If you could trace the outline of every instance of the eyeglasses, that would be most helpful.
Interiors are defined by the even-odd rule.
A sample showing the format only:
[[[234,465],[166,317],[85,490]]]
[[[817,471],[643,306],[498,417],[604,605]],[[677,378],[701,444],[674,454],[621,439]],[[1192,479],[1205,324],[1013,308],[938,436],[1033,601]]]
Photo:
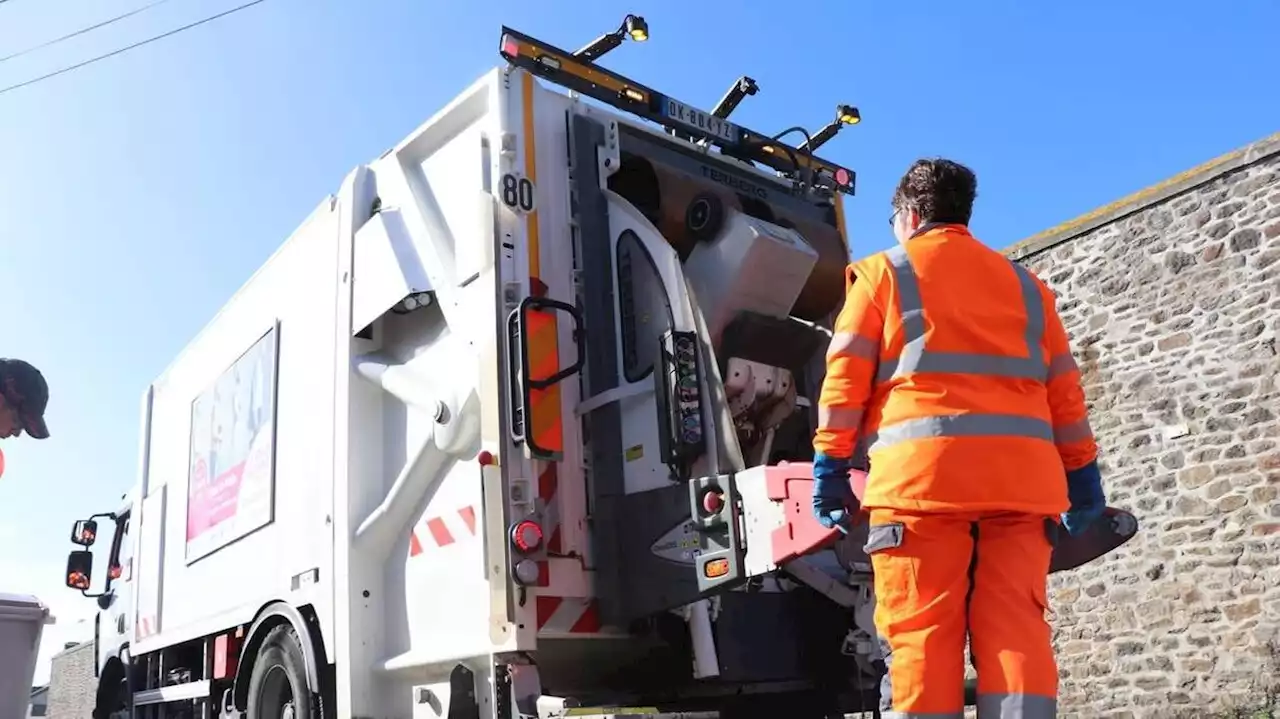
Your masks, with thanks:
[[[892,227],[895,225],[896,218],[901,211],[901,209],[895,209],[888,219],[888,224]]]

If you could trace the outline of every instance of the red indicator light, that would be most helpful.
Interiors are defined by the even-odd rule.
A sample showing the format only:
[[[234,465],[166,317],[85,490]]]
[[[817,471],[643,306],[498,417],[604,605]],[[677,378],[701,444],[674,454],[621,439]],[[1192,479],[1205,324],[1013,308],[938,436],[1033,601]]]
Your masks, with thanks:
[[[505,56],[514,58],[520,55],[520,48],[518,42],[510,36],[504,35],[501,44],[502,52]]]
[[[477,459],[478,462],[482,467],[495,465],[496,461],[494,456],[491,452],[484,450],[479,453]]]
[[[835,173],[835,178],[837,183],[842,186],[847,186],[850,181],[850,172],[843,168],[838,168]]]
[[[543,539],[543,530],[537,523],[525,519],[514,526],[511,533],[511,540],[516,549],[523,553],[533,552],[540,547]]]

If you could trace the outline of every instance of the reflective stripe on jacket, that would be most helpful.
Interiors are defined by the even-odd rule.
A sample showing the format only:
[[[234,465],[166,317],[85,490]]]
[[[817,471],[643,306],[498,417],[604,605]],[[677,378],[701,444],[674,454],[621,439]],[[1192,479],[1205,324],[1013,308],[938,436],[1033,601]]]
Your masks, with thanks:
[[[814,451],[849,458],[862,431],[871,465],[863,506],[924,510],[1008,510],[1055,514],[1068,509],[1065,472],[1092,462],[1097,453],[1076,365],[1050,290],[1031,272],[977,241],[962,224],[925,226],[906,243],[853,264],[848,271],[846,303],[838,317],[827,356],[827,373],[819,400],[819,424]]]

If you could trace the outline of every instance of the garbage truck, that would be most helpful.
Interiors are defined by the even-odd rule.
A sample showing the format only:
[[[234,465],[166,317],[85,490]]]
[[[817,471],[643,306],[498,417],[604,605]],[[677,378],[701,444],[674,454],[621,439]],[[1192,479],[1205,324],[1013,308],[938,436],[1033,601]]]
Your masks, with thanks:
[[[874,709],[884,665],[874,631],[871,569],[856,528],[846,536],[819,526],[809,510],[815,405],[831,323],[843,300],[850,246],[842,202],[855,191],[855,172],[814,154],[841,129],[861,120],[857,108],[841,104],[828,125],[795,143],[736,124],[729,116],[759,88],[744,76],[708,111],[604,68],[601,55],[649,35],[644,19],[630,14],[617,29],[572,52],[503,27],[501,62],[398,144],[347,176],[143,393],[138,479],[120,507],[76,522],[66,584],[99,600],[96,716],[402,719],[551,719],[555,717],[827,717]],[[110,528],[105,577],[95,582],[92,549],[100,527]]]

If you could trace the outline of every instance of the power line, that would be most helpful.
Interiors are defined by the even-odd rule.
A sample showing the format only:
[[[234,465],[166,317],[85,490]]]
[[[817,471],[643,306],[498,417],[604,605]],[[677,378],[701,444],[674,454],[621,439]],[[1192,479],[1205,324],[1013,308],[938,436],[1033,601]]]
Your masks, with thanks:
[[[253,0],[246,3],[214,15],[206,17],[196,21],[161,34],[150,37],[138,42],[43,75],[20,83],[0,88],[0,95],[67,73],[168,37],[260,4],[266,0]],[[1,4],[9,0],[0,0]]]
[[[0,58],[0,63],[22,56],[34,51],[45,48],[125,19],[168,1],[169,0],[157,0],[142,7],[62,36],[38,45],[32,46],[25,49]],[[9,0],[0,0],[1,4]]]

